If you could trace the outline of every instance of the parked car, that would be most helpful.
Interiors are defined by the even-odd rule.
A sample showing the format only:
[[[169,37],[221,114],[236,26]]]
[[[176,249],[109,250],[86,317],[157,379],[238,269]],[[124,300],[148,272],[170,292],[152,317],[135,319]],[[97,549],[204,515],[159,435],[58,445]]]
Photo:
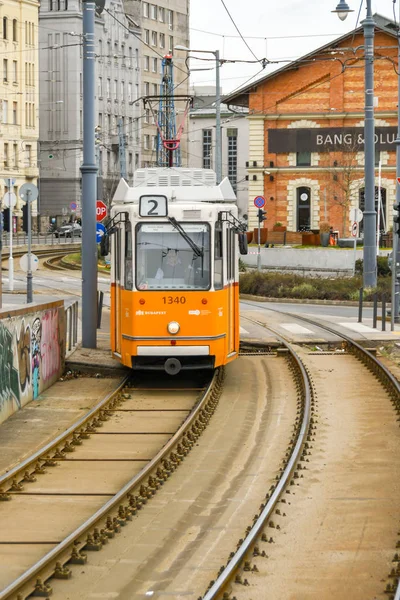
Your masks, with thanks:
[[[77,223],[68,223],[57,228],[55,232],[54,233],[55,237],[81,237],[82,233],[82,229],[80,225]]]

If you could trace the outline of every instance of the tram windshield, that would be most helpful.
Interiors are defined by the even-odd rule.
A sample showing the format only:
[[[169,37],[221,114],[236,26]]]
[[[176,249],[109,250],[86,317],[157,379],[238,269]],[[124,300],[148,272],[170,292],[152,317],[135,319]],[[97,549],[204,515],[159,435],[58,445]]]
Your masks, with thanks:
[[[187,236],[181,234],[171,223],[142,223],[137,225],[136,232],[136,287],[141,290],[189,289],[204,290],[210,288],[210,226],[206,223],[179,223]],[[192,248],[185,236],[193,242]],[[202,252],[195,252],[196,247]]]

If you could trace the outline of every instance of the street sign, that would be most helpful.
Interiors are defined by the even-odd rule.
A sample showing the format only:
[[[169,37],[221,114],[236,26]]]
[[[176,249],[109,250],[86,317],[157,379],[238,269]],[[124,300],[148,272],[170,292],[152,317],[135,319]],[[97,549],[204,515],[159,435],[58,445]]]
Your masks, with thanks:
[[[36,185],[28,183],[24,183],[19,189],[19,195],[24,202],[31,202],[35,201],[38,197],[38,189]]]
[[[13,207],[16,205],[16,195],[12,192],[6,192],[3,197],[3,203],[5,207],[10,208],[10,206]]]
[[[28,271],[28,254],[24,254],[20,259],[20,264],[21,270],[27,273]],[[34,254],[31,253],[31,268],[32,272],[33,272],[37,270],[39,266],[39,261],[38,257]]]
[[[358,223],[353,221],[351,230],[351,234],[353,237],[357,237],[358,229]]]
[[[265,206],[265,198],[262,196],[256,196],[254,200],[254,204],[257,208],[261,208]]]
[[[99,222],[103,220],[107,215],[107,208],[104,202],[100,200],[99,199],[96,203],[96,221]]]
[[[71,212],[72,211],[76,211],[77,207],[77,204],[75,202],[71,202],[70,205]]]
[[[4,178],[4,181],[5,185],[10,186],[8,185],[14,186],[16,181],[16,179],[14,178]]]
[[[101,239],[104,235],[106,230],[105,226],[100,223],[97,223],[96,226],[96,243],[99,244],[101,240]]]
[[[350,212],[352,212],[351,213],[350,217],[351,221],[356,222],[358,223],[362,221],[363,217],[363,212],[358,208],[352,208]]]

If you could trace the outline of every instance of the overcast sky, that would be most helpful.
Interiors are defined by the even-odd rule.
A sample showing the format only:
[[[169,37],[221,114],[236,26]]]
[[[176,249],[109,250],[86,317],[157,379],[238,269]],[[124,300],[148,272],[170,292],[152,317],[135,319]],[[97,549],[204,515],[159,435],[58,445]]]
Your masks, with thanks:
[[[338,0],[251,0],[224,0],[239,29],[257,58],[281,61],[285,59],[295,59],[325,44],[355,27],[360,6],[360,0],[346,0],[353,11],[343,23],[336,15],[329,12],[336,7]],[[191,49],[220,50],[221,57],[226,59],[255,60],[250,51],[239,37],[237,32],[224,7],[221,0],[191,0],[191,14],[190,25]],[[231,65],[224,65],[221,70],[221,85],[225,94],[242,85],[262,68],[259,64],[245,64],[238,63]],[[393,19],[393,0],[372,0],[372,11]],[[215,85],[215,71],[193,72],[192,81],[196,84]],[[206,68],[213,64],[198,60],[191,60],[191,69]],[[183,62],[184,53],[175,51],[175,62]],[[266,67],[265,74],[287,63],[281,62],[273,67]],[[365,0],[360,16],[361,21],[365,15]],[[396,15],[398,20],[399,9],[397,0]]]

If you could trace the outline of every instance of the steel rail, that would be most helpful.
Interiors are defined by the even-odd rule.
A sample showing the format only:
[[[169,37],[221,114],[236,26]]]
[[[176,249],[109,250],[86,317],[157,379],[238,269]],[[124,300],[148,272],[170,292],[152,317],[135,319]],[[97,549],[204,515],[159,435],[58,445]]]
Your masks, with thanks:
[[[189,428],[199,416],[204,406],[208,401],[214,387],[222,383],[223,369],[217,369],[200,402],[195,406],[179,429],[153,459],[120,490],[88,519],[24,573],[0,592],[0,600],[6,600],[26,586],[32,588],[26,593],[26,597],[33,592],[32,580],[37,577],[47,568],[63,555],[70,552],[75,547],[78,540],[88,533],[115,508],[119,506],[123,499],[148,476],[167,455],[172,451]],[[46,580],[54,573],[54,567],[47,575]],[[82,550],[86,542],[82,542]],[[68,557],[64,562],[64,564],[68,562]]]
[[[49,460],[53,457],[45,456],[56,449],[60,444],[66,442],[68,438],[89,421],[109,403],[125,386],[132,374],[128,374],[121,380],[116,389],[110,392],[89,411],[67,429],[34,453],[16,465],[4,474],[0,476],[0,493],[8,492],[2,486],[9,481],[15,479],[18,474],[25,474],[26,470],[35,463],[40,460],[44,461]]]
[[[284,346],[288,349],[298,368],[302,376],[304,399],[304,412],[301,426],[296,443],[293,449],[289,460],[282,474],[280,479],[267,503],[246,537],[243,543],[230,560],[227,565],[203,597],[203,600],[213,600],[219,595],[226,586],[240,566],[246,555],[259,536],[267,520],[273,511],[278,500],[286,486],[294,470],[296,461],[299,460],[308,431],[311,417],[311,401],[312,397],[311,388],[308,375],[302,362],[291,346],[281,336],[277,335],[277,337]],[[246,317],[241,316],[267,329],[266,326]]]

